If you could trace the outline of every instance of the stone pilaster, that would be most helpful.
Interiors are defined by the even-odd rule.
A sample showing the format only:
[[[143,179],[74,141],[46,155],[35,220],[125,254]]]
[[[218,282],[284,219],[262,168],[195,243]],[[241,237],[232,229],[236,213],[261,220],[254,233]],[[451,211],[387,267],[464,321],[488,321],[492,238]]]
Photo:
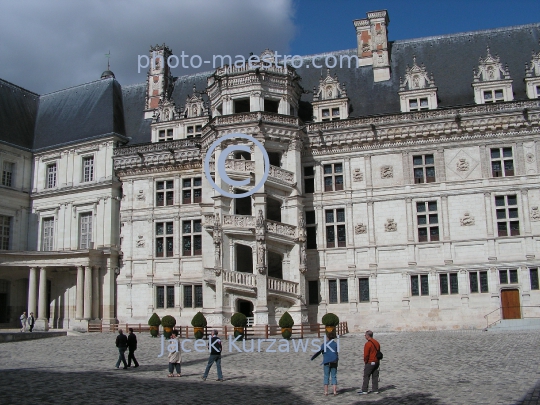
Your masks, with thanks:
[[[47,331],[49,329],[49,325],[47,315],[47,307],[49,304],[47,298],[47,275],[46,268],[40,268],[39,287],[39,296],[38,317],[35,323],[35,330]]]

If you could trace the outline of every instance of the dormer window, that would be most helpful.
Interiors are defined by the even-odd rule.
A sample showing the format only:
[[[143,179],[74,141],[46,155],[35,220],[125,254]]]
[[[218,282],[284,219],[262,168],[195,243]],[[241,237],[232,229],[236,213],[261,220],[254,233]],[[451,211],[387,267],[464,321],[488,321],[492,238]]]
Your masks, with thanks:
[[[400,90],[398,93],[400,97],[401,112],[407,112],[433,109],[437,109],[437,89],[435,86],[433,76],[429,77],[426,68],[423,64],[419,66],[416,62],[416,58],[413,56],[413,67],[407,66],[405,74],[405,80],[400,80]]]
[[[187,129],[187,138],[200,137],[201,137],[202,131],[202,125],[196,125],[192,126],[188,126]]]
[[[473,70],[474,78],[472,85],[474,91],[475,103],[481,104],[501,102],[513,100],[513,96],[512,81],[510,77],[508,66],[504,67],[498,56],[492,56],[488,47],[486,58],[480,58],[478,69]]]
[[[491,90],[485,91],[483,92],[484,102],[488,103],[489,102],[499,102],[504,101],[504,94],[502,89],[498,89],[500,90]]]
[[[526,90],[528,98],[531,99],[540,98],[540,52],[537,53],[533,52],[533,56],[530,64],[526,64],[526,72],[525,76]]]
[[[173,140],[173,129],[167,129],[165,130],[159,130],[158,137],[158,142],[163,142]]]
[[[323,79],[321,76],[318,90],[314,87],[313,94],[313,113],[315,122],[323,122],[348,118],[348,104],[349,100],[345,91],[344,84],[340,84],[336,75],[334,77],[330,76],[330,72],[328,69],[327,77]]]

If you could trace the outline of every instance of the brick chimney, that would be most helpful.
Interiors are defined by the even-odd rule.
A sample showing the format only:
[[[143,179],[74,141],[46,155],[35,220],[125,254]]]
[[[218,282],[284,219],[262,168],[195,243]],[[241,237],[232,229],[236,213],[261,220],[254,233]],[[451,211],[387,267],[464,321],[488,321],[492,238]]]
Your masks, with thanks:
[[[358,49],[357,54],[360,66],[365,66],[372,65],[375,82],[385,81],[390,79],[390,64],[388,50],[388,36],[387,27],[390,21],[386,10],[367,12],[367,18],[353,21],[357,34]]]

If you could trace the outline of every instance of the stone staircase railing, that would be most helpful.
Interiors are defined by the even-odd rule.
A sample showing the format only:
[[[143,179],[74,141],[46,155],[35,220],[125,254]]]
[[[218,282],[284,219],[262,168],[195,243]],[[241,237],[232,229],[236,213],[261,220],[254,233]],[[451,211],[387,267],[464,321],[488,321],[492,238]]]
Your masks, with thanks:
[[[223,282],[233,284],[245,286],[250,287],[256,287],[256,278],[254,274],[234,271],[222,270],[223,278]]]
[[[267,232],[290,237],[294,238],[297,237],[297,227],[292,225],[285,224],[280,222],[270,220],[266,220],[266,228]]]
[[[276,291],[284,293],[288,293],[298,295],[299,284],[291,281],[268,277],[267,284],[268,290]]]
[[[254,216],[244,215],[223,215],[223,226],[246,227],[250,227],[254,228],[256,225],[256,220]]]
[[[271,165],[270,166],[269,173],[269,177],[275,179],[279,182],[283,183],[291,187],[294,187],[295,183],[294,178],[294,173],[290,171]]]

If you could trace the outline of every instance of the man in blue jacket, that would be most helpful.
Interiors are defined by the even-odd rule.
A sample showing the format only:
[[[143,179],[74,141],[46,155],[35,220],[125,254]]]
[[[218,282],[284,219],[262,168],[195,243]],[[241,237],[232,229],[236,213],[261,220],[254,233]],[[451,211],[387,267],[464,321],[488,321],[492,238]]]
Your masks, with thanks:
[[[336,336],[335,332],[328,332],[325,339],[327,339],[323,345],[321,345],[321,349],[311,357],[311,361],[322,353],[323,355],[323,360],[321,364],[324,366],[324,395],[328,395],[328,388],[330,376],[331,376],[333,388],[333,396],[337,395],[337,378],[338,356],[338,346],[335,340]]]

